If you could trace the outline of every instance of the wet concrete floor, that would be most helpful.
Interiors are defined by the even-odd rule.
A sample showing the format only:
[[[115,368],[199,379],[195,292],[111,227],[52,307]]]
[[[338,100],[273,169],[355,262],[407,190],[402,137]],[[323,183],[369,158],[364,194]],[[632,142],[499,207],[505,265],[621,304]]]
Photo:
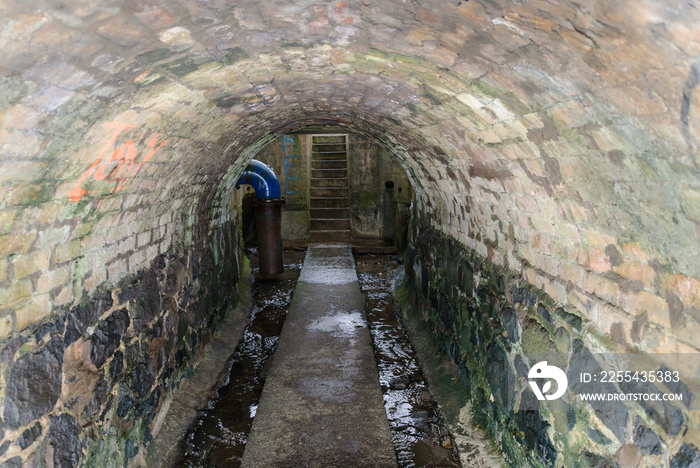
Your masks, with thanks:
[[[374,357],[364,313],[364,298],[360,290],[350,247],[311,245],[308,250],[263,392],[242,461],[242,467],[396,467],[397,463],[381,394]]]

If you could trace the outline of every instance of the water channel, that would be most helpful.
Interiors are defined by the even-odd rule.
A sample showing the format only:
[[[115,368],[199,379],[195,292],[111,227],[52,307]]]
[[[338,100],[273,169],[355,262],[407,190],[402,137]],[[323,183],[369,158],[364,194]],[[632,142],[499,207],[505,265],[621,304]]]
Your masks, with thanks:
[[[249,325],[245,330],[243,340],[227,363],[226,376],[215,389],[214,396],[200,413],[197,421],[190,429],[183,444],[178,468],[235,468],[239,466],[265,380],[266,366],[274,352],[303,262],[305,253],[297,250],[285,250],[285,273],[274,280],[253,274],[254,305]],[[373,343],[386,410],[400,467],[460,467],[458,456],[449,434],[443,424],[437,405],[427,389],[413,349],[395,312],[392,294],[394,272],[398,265],[390,256],[356,252],[355,257],[358,276],[366,301],[367,318]],[[257,262],[254,250],[248,253],[254,272]]]

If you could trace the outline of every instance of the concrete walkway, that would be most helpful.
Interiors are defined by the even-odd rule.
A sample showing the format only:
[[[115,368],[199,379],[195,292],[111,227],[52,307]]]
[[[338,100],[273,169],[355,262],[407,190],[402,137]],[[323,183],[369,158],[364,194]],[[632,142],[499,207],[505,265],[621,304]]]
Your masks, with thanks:
[[[396,459],[382,398],[375,361],[365,318],[363,299],[349,246],[333,246],[311,245],[308,250],[302,270],[263,391],[243,458],[242,467],[397,467]]]

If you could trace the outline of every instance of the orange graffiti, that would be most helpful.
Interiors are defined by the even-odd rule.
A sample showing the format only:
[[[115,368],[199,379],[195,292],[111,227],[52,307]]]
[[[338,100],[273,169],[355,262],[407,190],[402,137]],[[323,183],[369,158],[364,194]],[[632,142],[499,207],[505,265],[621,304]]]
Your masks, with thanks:
[[[137,174],[145,163],[152,158],[159,149],[166,143],[165,139],[155,148],[160,134],[156,134],[147,145],[149,150],[140,162],[136,163],[138,151],[134,142],[130,140],[114,149],[109,157],[105,158],[106,153],[115,145],[121,132],[135,128],[131,125],[114,121],[104,123],[104,128],[113,130],[113,136],[104,146],[97,158],[83,174],[68,196],[73,202],[77,202],[85,195],[91,192],[82,187],[84,182],[90,178],[100,182],[106,180],[110,183],[116,182],[111,195],[126,188],[127,181]]]
[[[343,10],[346,2],[348,0],[341,0],[336,3],[336,14],[340,17],[341,21],[341,23],[346,24],[352,24],[355,20],[351,17],[346,15]]]
[[[316,6],[311,8],[316,14],[316,19],[308,24],[309,27],[320,28],[327,26],[329,23],[329,16],[327,8],[320,6]]]

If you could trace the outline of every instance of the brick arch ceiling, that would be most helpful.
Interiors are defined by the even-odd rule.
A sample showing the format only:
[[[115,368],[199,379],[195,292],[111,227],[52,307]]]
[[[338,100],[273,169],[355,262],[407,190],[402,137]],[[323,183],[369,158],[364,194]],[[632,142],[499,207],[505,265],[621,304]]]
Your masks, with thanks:
[[[635,294],[648,293],[666,312],[654,320],[670,325],[664,293],[676,291],[686,307],[700,306],[696,280],[700,275],[697,251],[700,216],[698,84],[700,74],[698,13],[689,2],[616,2],[422,1],[257,2],[193,1],[64,1],[3,2],[0,6],[0,143],[1,257],[78,241],[70,273],[76,281],[84,270],[105,261],[105,246],[118,244],[121,239],[172,220],[171,210],[198,214],[234,180],[244,160],[272,136],[306,122],[333,120],[363,131],[391,146],[418,187],[418,212],[431,213],[432,224],[493,261],[517,270],[559,301],[580,307],[593,296],[611,307],[610,313],[637,314],[651,302],[631,299],[611,276],[634,284]],[[79,287],[87,291],[112,278],[106,273],[52,300],[56,306],[77,300]],[[161,247],[166,251],[175,240],[172,231],[155,229]]]

